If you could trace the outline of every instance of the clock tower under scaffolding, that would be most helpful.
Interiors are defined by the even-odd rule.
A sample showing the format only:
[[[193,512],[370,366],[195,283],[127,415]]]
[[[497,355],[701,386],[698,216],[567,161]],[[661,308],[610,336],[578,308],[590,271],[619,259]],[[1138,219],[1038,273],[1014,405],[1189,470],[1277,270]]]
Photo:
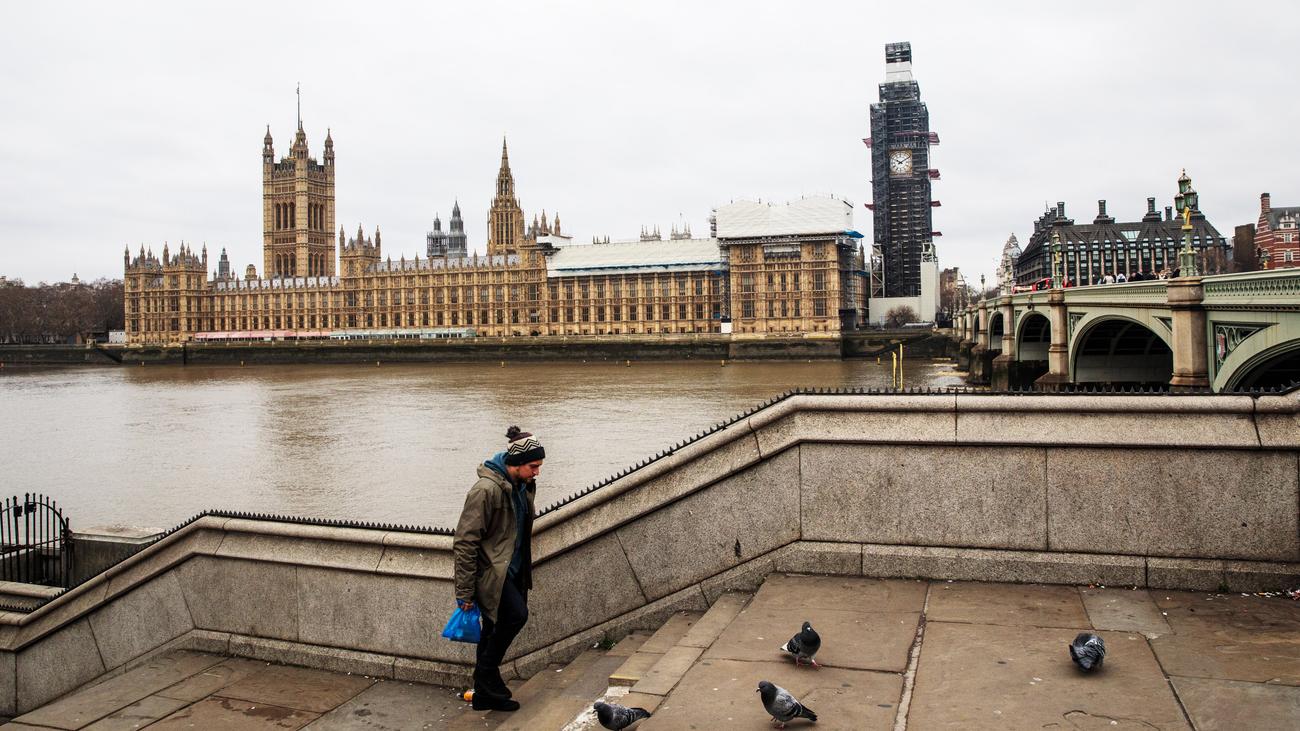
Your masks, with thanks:
[[[879,87],[879,102],[870,105],[870,137],[864,141],[871,150],[871,179],[874,200],[866,206],[874,211],[870,294],[871,298],[922,297],[924,273],[935,266],[933,238],[942,234],[933,230],[931,209],[941,204],[931,199],[931,180],[939,180],[939,171],[931,166],[930,147],[939,143],[938,134],[930,131],[927,106],[920,100],[919,87],[912,75],[910,42],[886,44],[886,79]],[[918,313],[928,319],[930,313]]]

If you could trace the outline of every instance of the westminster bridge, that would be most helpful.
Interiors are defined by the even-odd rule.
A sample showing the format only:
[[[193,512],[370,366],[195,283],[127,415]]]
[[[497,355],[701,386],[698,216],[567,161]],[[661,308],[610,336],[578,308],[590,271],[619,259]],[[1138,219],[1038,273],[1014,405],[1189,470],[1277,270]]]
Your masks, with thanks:
[[[963,362],[969,364],[971,381],[991,383],[995,389],[1032,388],[1051,391],[1074,385],[1100,384],[1167,385],[1170,389],[1221,392],[1282,386],[1300,379],[1300,268],[1045,290],[988,298],[965,309],[955,322]]]

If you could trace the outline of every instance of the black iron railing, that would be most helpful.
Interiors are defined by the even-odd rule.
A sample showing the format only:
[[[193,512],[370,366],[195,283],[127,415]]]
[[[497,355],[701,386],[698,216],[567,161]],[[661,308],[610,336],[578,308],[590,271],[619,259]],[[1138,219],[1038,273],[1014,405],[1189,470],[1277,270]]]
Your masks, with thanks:
[[[73,550],[68,519],[63,515],[56,502],[43,495],[26,493],[21,497],[5,498],[0,508],[0,580],[65,587],[70,585],[73,574]]]

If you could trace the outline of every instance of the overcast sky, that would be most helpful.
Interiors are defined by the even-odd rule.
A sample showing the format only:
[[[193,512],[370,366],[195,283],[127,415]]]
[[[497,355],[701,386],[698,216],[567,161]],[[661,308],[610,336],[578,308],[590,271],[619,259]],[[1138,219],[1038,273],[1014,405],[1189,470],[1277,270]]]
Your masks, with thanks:
[[[942,144],[934,150],[940,264],[991,275],[1004,241],[1013,232],[1024,242],[1045,203],[1063,200],[1076,220],[1091,220],[1101,197],[1120,221],[1140,218],[1148,195],[1169,206],[1180,169],[1188,168],[1210,221],[1225,234],[1258,218],[1258,195],[1267,190],[1277,205],[1300,205],[1300,102],[1295,35],[1300,13],[1290,2],[1060,3],[654,2],[632,3],[211,3],[4,3],[0,20],[0,274],[35,282],[122,276],[122,248],[207,243],[212,261],[224,246],[237,269],[262,262],[260,150],[269,123],[279,157],[287,152],[295,125],[295,84],[302,84],[302,114],[313,157],[320,159],[326,128],[332,128],[337,154],[337,215],[346,230],[382,228],[386,254],[424,255],[426,229],[459,198],[472,248],[482,251],[503,133],[509,136],[512,167],[525,216],[559,211],[567,234],[635,239],[642,225],[685,223],[705,235],[710,208],[740,197],[779,201],[828,192],[857,203],[856,227],[870,238],[868,115],[884,73],[884,43],[911,41],[916,78]]]

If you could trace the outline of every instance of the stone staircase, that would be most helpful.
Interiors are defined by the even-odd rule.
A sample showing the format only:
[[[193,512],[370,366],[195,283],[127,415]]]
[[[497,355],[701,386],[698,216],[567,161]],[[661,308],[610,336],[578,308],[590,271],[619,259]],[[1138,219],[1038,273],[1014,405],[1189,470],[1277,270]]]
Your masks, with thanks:
[[[600,728],[591,710],[595,701],[604,700],[654,711],[750,600],[750,593],[729,593],[721,596],[706,613],[687,611],[675,613],[655,632],[634,631],[607,650],[590,648],[566,665],[551,665],[511,690],[522,708],[513,713],[466,711],[448,726],[454,731],[475,731],[489,729],[496,731],[587,731]]]

